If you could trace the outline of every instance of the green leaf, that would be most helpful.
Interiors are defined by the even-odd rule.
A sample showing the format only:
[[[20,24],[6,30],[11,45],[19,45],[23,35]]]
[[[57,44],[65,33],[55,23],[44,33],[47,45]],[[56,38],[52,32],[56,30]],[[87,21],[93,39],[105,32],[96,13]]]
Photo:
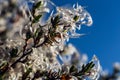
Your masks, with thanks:
[[[37,23],[42,16],[43,15],[37,15],[39,16],[35,16],[32,22],[33,23]]]
[[[92,62],[88,63],[85,67],[83,64],[82,68],[82,72],[88,72],[93,68],[95,64]]]
[[[35,16],[35,10],[40,7],[42,2],[40,1],[34,5],[32,11],[32,15]]]
[[[83,64],[82,66],[82,70],[81,70],[76,74],[74,75],[78,76],[81,76],[85,74],[86,73],[90,72],[90,71],[94,66],[95,64],[92,62],[91,62],[86,65]]]
[[[91,63],[87,63],[89,64],[85,67],[87,67],[86,72],[88,72],[93,68],[95,64],[93,62],[89,62]]]
[[[61,16],[57,15],[54,20],[54,22],[55,20],[57,24],[58,23],[60,18],[60,17]]]
[[[60,16],[58,14],[57,17],[56,15],[54,19],[54,17],[51,18],[51,22],[53,27],[56,28],[56,27],[60,21]]]
[[[92,62],[91,61],[89,67],[92,68],[96,65]]]
[[[38,38],[36,37],[41,36],[40,33],[42,32],[40,28],[37,28],[36,32],[35,30],[34,38]]]
[[[42,37],[43,31],[42,32],[41,28],[37,28],[37,30],[35,31],[34,38],[34,42],[36,46],[38,44],[41,37]],[[40,27],[41,27],[41,26],[40,25]]]
[[[75,72],[78,70],[75,65],[72,65],[70,69],[70,73]]]
[[[2,76],[4,72],[5,73],[8,68],[8,62],[4,61],[5,62],[0,63],[0,76],[2,73]]]
[[[36,3],[34,7],[35,9],[40,7],[42,2],[40,1],[37,3]]]

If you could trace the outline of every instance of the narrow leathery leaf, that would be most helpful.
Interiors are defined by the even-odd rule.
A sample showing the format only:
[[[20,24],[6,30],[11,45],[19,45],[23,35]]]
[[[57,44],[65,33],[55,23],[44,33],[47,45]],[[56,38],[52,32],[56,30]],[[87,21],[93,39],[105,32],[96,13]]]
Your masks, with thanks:
[[[92,68],[96,65],[94,64],[90,67]]]
[[[35,32],[34,37],[36,38],[38,36],[40,29],[38,27],[37,30]]]
[[[92,62],[89,63],[85,65],[83,63],[82,68],[83,69],[79,71],[78,74],[74,74],[77,76],[81,76],[85,74],[86,73],[90,72],[90,71],[94,66],[95,64]]]
[[[35,33],[34,36],[34,41],[35,45],[39,43],[40,38],[42,37],[43,31],[39,28],[38,28]]]
[[[72,65],[70,69],[70,73],[78,71],[77,70],[77,69],[75,65]]]
[[[79,19],[79,16],[75,15],[73,19],[76,21]]]
[[[55,20],[57,24],[58,23],[60,18],[59,15],[57,15],[54,20],[54,22]]]
[[[56,27],[60,21],[60,16],[58,15],[56,16],[54,17],[56,18],[51,18],[51,21],[53,28],[57,28]]]
[[[38,27],[34,34],[34,38],[37,38],[42,36],[43,32],[41,29],[42,26],[39,26],[39,29]]]
[[[88,66],[87,67],[86,72],[89,72],[92,68],[94,66],[93,62],[90,62]]]
[[[55,23],[53,18],[51,18],[51,22],[53,27],[55,27]]]
[[[86,72],[87,66],[90,64],[88,63],[87,65],[83,65],[82,68],[81,72]]]
[[[34,8],[36,9],[40,7],[42,2],[40,0],[39,2],[35,4]]]
[[[88,68],[88,73],[95,65],[95,63],[94,65],[92,61],[90,65]]]
[[[91,62],[87,64],[84,69],[84,72],[89,72],[94,66],[93,62]]]
[[[91,62],[89,67],[92,68],[96,65],[92,62]]]
[[[6,71],[8,67],[8,63],[6,62],[4,62],[0,64],[0,74],[2,74]]]
[[[3,69],[7,64],[7,62],[3,62],[0,66],[0,69]]]
[[[35,16],[32,22],[33,23],[35,23],[39,21],[39,19],[43,16],[41,15],[37,15],[39,16]]]

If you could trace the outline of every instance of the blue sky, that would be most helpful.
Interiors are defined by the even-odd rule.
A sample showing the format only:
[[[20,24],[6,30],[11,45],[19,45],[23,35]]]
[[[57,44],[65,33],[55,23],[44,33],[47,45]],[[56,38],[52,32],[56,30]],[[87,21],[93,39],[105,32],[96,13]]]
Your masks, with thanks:
[[[111,70],[112,68],[113,62],[120,62],[120,0],[52,0],[56,5],[61,6],[67,4],[71,4],[71,5],[78,2],[81,5],[86,7],[86,9],[91,15],[93,19],[93,25],[90,27],[83,26],[81,30],[78,32],[82,33],[86,33],[88,35],[75,39],[71,39],[70,42],[71,42],[76,46],[78,50],[84,53],[88,53],[87,54],[90,60],[91,57],[92,59],[92,55],[96,54],[100,60],[101,64],[104,69],[108,69]]]

